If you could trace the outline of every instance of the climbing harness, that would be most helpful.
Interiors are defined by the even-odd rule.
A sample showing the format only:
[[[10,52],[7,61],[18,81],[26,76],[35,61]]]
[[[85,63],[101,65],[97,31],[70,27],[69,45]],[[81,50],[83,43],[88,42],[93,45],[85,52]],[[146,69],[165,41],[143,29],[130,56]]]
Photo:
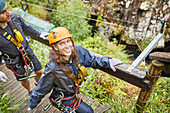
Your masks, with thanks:
[[[78,94],[78,93],[80,86],[81,85],[77,85],[77,88],[75,94],[73,96],[66,98],[64,98],[64,94],[61,92],[60,91],[61,94],[58,98],[54,100],[52,97],[50,100],[50,102],[44,109],[45,112],[50,106],[51,104],[53,106],[60,111],[64,113],[75,113],[75,110],[77,110],[81,102],[81,98],[83,98],[78,96],[82,94]],[[62,102],[64,100],[69,100],[72,99],[74,100],[67,106],[63,105]],[[72,108],[71,106],[72,104]]]
[[[78,92],[80,87],[78,84],[77,87],[75,94],[73,96],[66,98],[64,98],[64,95],[61,91],[61,94],[58,98],[54,100],[55,99],[51,98],[50,101],[52,105],[53,106],[57,108],[58,110],[63,112],[64,113],[74,113],[75,111],[76,110],[77,110],[81,102],[81,97],[77,96],[81,94],[78,94]],[[62,102],[64,100],[69,100],[72,99],[74,100],[67,106],[63,105]],[[71,106],[72,104],[72,108]]]
[[[73,96],[66,98],[64,98],[64,96],[63,92],[59,92],[62,94],[56,99],[51,98],[50,101],[50,103],[44,108],[45,112],[49,107],[51,105],[58,109],[60,111],[64,113],[75,113],[75,110],[77,110],[81,102],[81,94],[78,94],[79,90],[80,87],[83,86],[85,78],[84,80],[84,78],[88,76],[87,72],[85,67],[79,64],[78,65],[78,78],[76,81],[74,77],[76,76],[73,74],[67,76],[71,77],[76,84],[77,88],[76,91]],[[62,102],[64,100],[71,100],[69,99],[73,99],[71,103],[67,106],[63,105]]]
[[[8,63],[11,69],[17,76],[21,77],[26,76],[25,78],[22,78],[18,80],[21,81],[25,79],[31,78],[36,76],[37,75],[30,76],[31,72],[33,72],[34,68],[32,63],[22,44],[20,43],[24,41],[24,39],[21,33],[17,30],[11,20],[9,23],[9,25],[12,30],[14,34],[16,39],[15,39],[7,32],[0,27],[0,34],[2,34],[4,38],[5,38],[10,41],[17,47],[18,51],[20,51],[21,54],[25,64],[26,68],[25,67],[26,72],[22,75],[20,75],[17,73],[16,72],[13,68],[11,64],[12,60],[9,56],[9,55],[5,54],[3,55],[7,58],[6,62],[7,60],[7,65]],[[17,65],[16,66],[17,68],[21,68]]]

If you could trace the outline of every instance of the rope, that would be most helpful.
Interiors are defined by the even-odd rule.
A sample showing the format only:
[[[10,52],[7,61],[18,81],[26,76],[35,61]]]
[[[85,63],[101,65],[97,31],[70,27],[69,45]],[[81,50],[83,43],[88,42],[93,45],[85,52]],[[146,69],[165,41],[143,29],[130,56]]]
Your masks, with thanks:
[[[148,74],[151,78],[157,78],[161,77],[161,74],[157,76],[154,76],[150,75],[149,71]]]
[[[99,15],[95,14],[92,15],[99,16],[110,19],[117,20],[124,22],[131,23],[131,24],[135,24],[135,25],[139,23],[136,23],[129,21],[121,19],[113,18]],[[35,3],[40,3],[44,5],[47,5],[56,7],[56,5],[48,4],[36,1],[38,2]],[[27,0],[28,2],[32,2],[33,1]],[[100,2],[100,0],[96,1],[99,2]],[[95,4],[96,5],[99,3]],[[90,14],[89,12],[88,14]],[[93,7],[93,6],[92,5],[92,7]],[[46,8],[47,8],[47,7],[46,6]],[[53,8],[53,10],[54,10],[54,9]],[[85,16],[85,18],[86,18],[86,17]]]

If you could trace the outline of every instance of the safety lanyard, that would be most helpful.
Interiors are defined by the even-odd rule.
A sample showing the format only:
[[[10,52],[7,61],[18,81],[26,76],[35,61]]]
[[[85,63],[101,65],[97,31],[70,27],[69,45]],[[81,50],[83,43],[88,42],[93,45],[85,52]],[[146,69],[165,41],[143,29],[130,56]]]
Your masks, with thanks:
[[[28,71],[28,64],[24,55],[23,50],[24,49],[20,49],[21,54],[23,58],[24,62],[26,66],[26,72],[22,75],[21,75],[17,73],[16,72],[13,68],[11,64],[9,64],[10,67],[15,74],[20,77],[24,76]]]

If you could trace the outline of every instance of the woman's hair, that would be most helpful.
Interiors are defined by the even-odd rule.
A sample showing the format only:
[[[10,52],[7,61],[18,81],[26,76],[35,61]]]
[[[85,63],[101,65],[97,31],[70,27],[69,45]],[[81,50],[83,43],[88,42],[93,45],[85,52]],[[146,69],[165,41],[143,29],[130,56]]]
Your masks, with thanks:
[[[52,47],[52,50],[50,51],[49,60],[49,64],[51,61],[55,61],[59,66],[59,68],[60,66],[62,70],[67,71],[70,69],[66,66],[67,61],[63,58],[63,55],[59,54],[59,51],[54,49],[53,45]],[[70,38],[72,42],[73,46],[72,54],[70,60],[72,60],[73,63],[73,60],[76,64],[77,65],[80,63],[79,58],[77,51],[76,47],[75,49],[74,41]],[[55,44],[58,42],[54,43]]]

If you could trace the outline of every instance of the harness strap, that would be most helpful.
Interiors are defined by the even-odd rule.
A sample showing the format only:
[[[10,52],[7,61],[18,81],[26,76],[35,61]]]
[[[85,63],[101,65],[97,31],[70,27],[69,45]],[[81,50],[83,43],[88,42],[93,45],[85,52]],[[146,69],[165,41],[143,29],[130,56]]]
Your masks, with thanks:
[[[13,68],[11,64],[9,64],[10,67],[15,74],[20,77],[24,76],[28,71],[28,65],[23,53],[23,49],[20,49],[20,51],[23,57],[24,62],[27,68],[26,67],[26,72],[22,75],[20,75],[17,73],[16,72]]]
[[[58,99],[58,103],[55,103],[55,100],[53,98],[51,98],[51,101],[52,103],[51,104],[52,104],[52,106],[56,107],[58,110],[62,111],[62,108],[63,110],[66,108],[66,106],[65,106],[62,104],[60,102],[63,100],[69,100],[73,98],[77,95],[78,92],[80,87],[78,84],[77,87],[75,94],[72,96],[67,98],[60,98]],[[73,105],[72,110],[77,110],[81,102],[81,98],[77,97],[67,107],[70,107],[72,104],[75,104]],[[58,107],[58,108],[57,108]]]
[[[23,36],[22,35],[16,28],[12,21],[11,22],[10,20],[9,25],[12,29],[16,38],[19,43],[23,42],[24,40]]]
[[[80,64],[79,63],[77,67],[78,71],[78,77],[76,77],[76,75],[70,70],[65,71],[66,75],[70,77],[76,84],[80,84],[84,81],[86,80],[84,78],[88,76],[88,74],[86,68]]]
[[[75,94],[73,96],[66,98],[60,98],[60,100],[68,100],[74,98],[77,94],[79,90],[80,86],[78,84],[77,87]]]
[[[23,45],[22,44],[18,42],[9,34],[5,31],[4,30],[3,32],[1,27],[0,30],[2,32],[0,32],[5,38],[13,43],[13,44],[19,48]]]
[[[75,110],[73,109],[77,110],[81,102],[81,98],[77,97],[67,106],[70,107],[74,102],[74,104],[72,109]],[[76,105],[77,105],[77,106],[76,107]]]

